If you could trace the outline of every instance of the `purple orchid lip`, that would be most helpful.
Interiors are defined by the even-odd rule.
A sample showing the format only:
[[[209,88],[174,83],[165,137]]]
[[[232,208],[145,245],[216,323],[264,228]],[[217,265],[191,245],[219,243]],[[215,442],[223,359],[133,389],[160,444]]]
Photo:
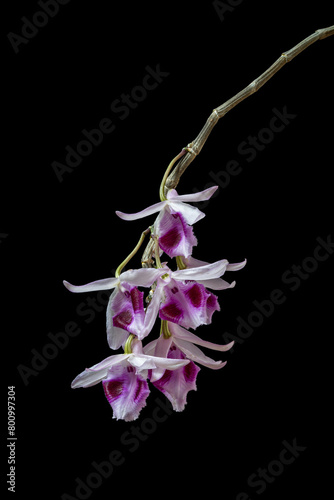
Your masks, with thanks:
[[[161,378],[153,382],[153,385],[163,393],[171,402],[174,410],[179,412],[184,410],[186,403],[188,391],[197,390],[196,383],[196,378],[200,368],[191,360],[190,363],[174,371],[166,370],[163,374]],[[175,344],[172,344],[167,357],[174,358],[184,358],[185,356]]]
[[[150,392],[147,381],[141,375],[136,375],[135,370],[131,367],[117,366],[109,370],[107,379],[103,381],[103,388],[106,397],[113,410],[113,417],[117,419],[122,419],[126,421],[130,421],[134,420],[138,417],[141,410],[146,404],[146,400]]]
[[[161,319],[176,323],[187,328],[196,328],[200,325],[210,323],[214,311],[220,309],[218,303],[217,297],[206,290],[204,286],[198,283],[194,282],[183,283],[172,280],[169,286],[165,286],[165,301],[160,308],[159,315]]]
[[[193,247],[197,245],[197,240],[191,226],[187,224],[181,213],[177,213],[171,210],[169,206],[159,214],[154,226],[154,230],[159,239],[159,247],[171,258],[182,255],[186,257],[191,255]]]

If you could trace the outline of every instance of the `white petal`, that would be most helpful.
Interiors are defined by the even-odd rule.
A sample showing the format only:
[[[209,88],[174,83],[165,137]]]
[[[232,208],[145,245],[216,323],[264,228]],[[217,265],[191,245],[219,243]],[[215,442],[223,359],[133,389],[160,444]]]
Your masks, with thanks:
[[[216,361],[208,357],[198,348],[193,344],[189,342],[176,338],[174,338],[174,342],[177,347],[190,359],[195,362],[199,363],[209,368],[214,369],[219,369],[223,367],[226,363],[221,361]]]
[[[202,280],[197,280],[198,283],[200,283],[207,288],[214,290],[221,290],[230,288],[234,288],[236,284],[236,281],[233,281],[231,284],[224,280],[220,278],[214,278],[216,279]]]
[[[177,280],[204,280],[217,278],[221,276],[226,271],[226,267],[228,263],[227,259],[223,259],[214,263],[208,264],[194,268],[187,268],[183,270],[179,270],[172,273],[172,277]]]
[[[166,358],[158,357],[154,356],[154,361],[157,367],[159,367],[163,368],[167,370],[177,370],[177,369],[186,365],[190,362],[189,361],[188,359],[178,359]]]
[[[153,369],[159,367],[170,370],[174,370],[189,363],[189,360],[184,359],[182,360],[166,358],[141,354],[136,355],[132,353],[128,359],[128,362],[133,366],[137,368],[139,372],[145,369]]]
[[[165,207],[166,203],[166,201],[162,201],[150,206],[143,210],[139,212],[131,214],[124,213],[116,210],[116,214],[122,219],[128,221],[136,220],[142,218],[143,218],[152,214],[160,211]]]
[[[247,261],[247,259],[246,258],[243,262],[232,264],[229,263],[226,270],[229,271],[236,271],[241,269],[246,265]]]
[[[116,350],[120,348],[124,343],[127,339],[129,335],[129,332],[121,328],[108,324],[107,331],[107,338],[108,344],[111,349]]]
[[[118,355],[113,355],[107,358],[101,362],[85,370],[74,379],[71,385],[72,388],[84,387],[89,387],[94,385],[98,383],[106,377],[111,366],[122,363],[127,359],[128,355],[120,354]]]
[[[147,355],[153,356],[155,351],[156,345],[158,341],[158,339],[155,339],[146,345],[143,349],[143,353]]]
[[[150,287],[157,279],[165,273],[164,269],[144,268],[134,270],[132,269],[121,274],[119,278],[121,282],[125,282],[130,284],[136,286]]]
[[[208,262],[203,261],[193,258],[195,257],[190,256],[185,259],[184,260],[186,265],[190,268],[197,267],[209,264]]]
[[[224,345],[212,343],[204,340],[187,330],[176,324],[170,324],[170,329],[173,335],[173,338],[179,339],[208,348],[214,350],[223,352],[227,351],[233,347],[234,341]]]
[[[205,217],[205,214],[202,212],[197,208],[185,203],[181,202],[177,200],[173,200],[168,202],[170,207],[177,213],[181,213],[183,217],[187,224],[192,225],[200,220]]]
[[[79,286],[73,285],[68,282],[64,280],[63,283],[66,288],[70,291],[76,293],[88,292],[93,291],[103,290],[107,290],[115,287],[119,281],[118,278],[109,278],[105,279],[98,280],[84,285]]]
[[[170,347],[172,343],[172,336],[167,339],[166,339],[161,335],[157,341],[155,347],[154,355],[159,357],[166,358],[167,358]],[[152,374],[150,380],[152,383],[160,379],[163,375],[165,371],[165,368],[160,366],[152,371]]]
[[[218,188],[218,186],[214,186],[212,187],[200,192],[196,192],[191,194],[182,195],[178,195],[176,191],[174,190],[170,190],[167,196],[168,199],[187,202],[193,202],[204,201],[210,199],[211,197]]]
[[[163,293],[163,286],[157,286],[154,291],[153,296],[146,310],[144,323],[144,327],[142,331],[138,337],[141,340],[147,336],[151,331],[155,323],[158,314]]]

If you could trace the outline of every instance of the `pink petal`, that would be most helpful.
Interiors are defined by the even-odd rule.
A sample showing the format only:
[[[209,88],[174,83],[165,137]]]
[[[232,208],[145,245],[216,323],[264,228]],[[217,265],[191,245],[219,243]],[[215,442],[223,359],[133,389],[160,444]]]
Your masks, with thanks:
[[[159,202],[155,204],[150,206],[143,210],[139,212],[131,214],[124,213],[116,210],[116,214],[122,219],[128,221],[136,220],[145,217],[154,213],[158,212],[163,209],[166,204],[166,201],[162,202]]]
[[[155,343],[154,354],[156,356],[162,357],[163,358],[167,358],[172,342],[172,337],[165,339],[163,335],[160,335],[160,336]],[[163,375],[166,369],[160,366],[153,370],[151,375],[150,380],[152,383],[155,381],[159,380]]]
[[[212,343],[204,340],[194,334],[183,328],[179,325],[175,324],[170,324],[169,327],[174,339],[178,339],[182,340],[208,348],[213,350],[222,351],[227,351],[233,347],[234,341],[224,345]]]
[[[214,278],[216,279],[202,280],[197,280],[197,282],[202,284],[203,285],[207,288],[214,290],[222,290],[232,288],[234,288],[236,284],[236,281],[231,282],[233,283],[228,283],[228,282],[220,278]]]
[[[163,376],[158,380],[153,382],[153,385],[163,393],[171,402],[175,411],[183,411],[186,403],[187,394],[191,390],[196,390],[196,381],[197,373],[201,370],[192,361],[185,366],[173,371],[166,370]],[[180,350],[173,344],[168,355],[171,358],[181,359],[185,357]]]
[[[246,266],[247,261],[246,258],[245,260],[239,263],[230,264],[230,262],[228,265],[226,270],[229,271],[236,271],[241,269]]]
[[[98,280],[84,285],[79,286],[73,285],[68,282],[64,280],[63,283],[66,288],[70,291],[76,293],[88,292],[93,291],[103,290],[107,290],[115,287],[119,281],[117,278],[109,278],[105,279]]]
[[[185,261],[185,263],[188,269],[189,268],[199,267],[201,266],[206,265],[209,263],[204,261],[203,261],[193,258],[195,257],[189,256]]]
[[[116,350],[120,348],[120,347],[124,345],[129,335],[128,331],[114,326],[110,326],[110,325],[107,319],[107,338],[108,344],[111,349]]]
[[[159,339],[155,339],[144,346],[143,350],[144,354],[153,356],[155,351],[156,345]]]
[[[176,200],[184,202],[192,202],[205,201],[211,198],[214,193],[218,188],[218,186],[213,186],[203,191],[184,195],[178,195],[176,191],[177,190],[170,190],[168,193],[167,198],[172,200]]]
[[[189,360],[183,359],[177,359],[164,357],[152,356],[144,354],[134,355],[130,354],[128,358],[128,362],[137,369],[138,372],[144,372],[145,370],[162,368],[164,370],[176,370],[184,366],[189,363]]]
[[[163,273],[164,275],[164,269],[146,268],[135,269],[135,270],[131,269],[121,274],[119,278],[121,283],[125,282],[134,286],[150,287]]]
[[[218,278],[225,273],[228,262],[225,258],[221,260],[213,263],[200,266],[193,268],[187,268],[183,270],[178,270],[173,273],[173,278],[179,280],[205,280]]]
[[[189,342],[176,338],[174,338],[174,342],[177,347],[182,351],[187,358],[197,363],[199,363],[209,368],[214,369],[219,369],[225,366],[226,362],[216,361],[208,357],[198,348],[193,344]]]
[[[71,387],[75,389],[80,387],[84,388],[92,386],[102,381],[107,375],[109,369],[112,365],[123,363],[127,358],[124,354],[110,356],[101,362],[95,365],[90,368],[87,368],[74,379],[71,385]]]
[[[143,329],[141,331],[138,337],[141,340],[147,336],[151,331],[154,325],[159,312],[159,309],[163,292],[163,286],[157,286],[153,292],[153,296],[147,308],[146,309]]]
[[[206,304],[206,322],[203,324],[207,324],[211,323],[213,313],[220,310],[220,309],[217,297],[214,294],[210,293],[209,294]]]
[[[103,380],[103,388],[107,399],[113,410],[113,418],[120,419],[127,421],[132,421],[138,418],[140,412],[143,407],[146,406],[146,400],[150,392],[148,386],[147,382],[141,375],[136,373],[135,369],[130,366],[115,366],[109,370],[107,380]]]
[[[192,225],[194,224],[205,217],[205,214],[198,209],[198,208],[182,202],[175,200],[176,201],[173,200],[168,203],[171,209],[176,213],[181,213],[183,217],[187,224]]]
[[[143,292],[140,292],[137,288],[123,282],[122,287],[116,288],[109,300],[107,308],[107,336],[109,346],[113,349],[118,349],[124,342],[130,333],[137,335],[140,335],[144,326],[145,315],[143,301]],[[124,333],[122,336],[122,329]]]

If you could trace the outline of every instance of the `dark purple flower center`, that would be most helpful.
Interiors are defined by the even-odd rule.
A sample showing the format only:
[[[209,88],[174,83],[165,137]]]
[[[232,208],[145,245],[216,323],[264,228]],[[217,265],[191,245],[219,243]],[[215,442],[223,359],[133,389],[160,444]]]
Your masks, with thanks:
[[[141,396],[142,391],[145,387],[146,383],[146,381],[142,380],[137,380],[137,384],[136,389],[134,396],[134,400],[137,401]]]
[[[128,310],[129,311],[124,311],[119,314],[113,318],[113,325],[120,328],[127,329],[127,327],[131,324],[133,317],[132,318],[132,313]]]
[[[162,236],[159,239],[159,243],[163,249],[164,248],[169,249],[173,247],[177,247],[182,238],[182,237],[177,227],[174,227],[171,229]]]
[[[183,367],[183,371],[184,377],[187,382],[192,382],[196,379],[197,371],[196,366],[193,362],[189,362],[188,364]]]
[[[170,303],[172,304],[167,305],[161,309],[161,312],[163,316],[163,319],[169,320],[173,322],[176,322],[183,317],[183,311],[174,303]]]
[[[133,306],[134,311],[136,312],[142,309],[142,294],[137,288],[133,288],[131,291],[131,298]]]
[[[189,290],[187,290],[186,294],[194,307],[199,308],[202,304],[202,291],[199,285],[198,284],[194,284]]]
[[[122,382],[118,381],[108,381],[110,382],[105,382],[103,385],[107,399],[109,400],[112,399],[116,399],[122,394],[123,390],[123,386]]]

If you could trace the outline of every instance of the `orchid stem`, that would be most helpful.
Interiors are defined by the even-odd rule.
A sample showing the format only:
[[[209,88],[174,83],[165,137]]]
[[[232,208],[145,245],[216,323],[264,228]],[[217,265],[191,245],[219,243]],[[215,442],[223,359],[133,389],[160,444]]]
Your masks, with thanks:
[[[120,275],[122,270],[125,266],[137,252],[142,244],[144,240],[146,235],[151,231],[151,228],[147,228],[146,230],[142,232],[141,236],[136,246],[123,262],[119,265],[117,269],[116,268],[115,276],[117,279]]]
[[[172,334],[171,333],[169,330],[168,325],[168,321],[166,320],[161,320],[161,325],[160,334],[163,335],[165,339],[166,339],[170,338]]]
[[[162,268],[162,266],[159,253],[159,247],[158,238],[155,238],[155,256],[156,264],[157,268]]]
[[[131,354],[132,352],[131,346],[132,342],[132,341],[135,337],[135,335],[134,334],[130,334],[125,343],[124,350],[124,354]]]
[[[187,267],[184,262],[182,258],[182,256],[177,256],[176,258],[176,262],[179,270],[182,270],[187,268]]]
[[[160,186],[160,190],[159,192],[161,201],[166,201],[167,199],[165,195],[165,187],[166,181],[171,170],[176,161],[184,155],[187,150],[187,148],[183,148],[179,154],[171,161],[166,170]]]

